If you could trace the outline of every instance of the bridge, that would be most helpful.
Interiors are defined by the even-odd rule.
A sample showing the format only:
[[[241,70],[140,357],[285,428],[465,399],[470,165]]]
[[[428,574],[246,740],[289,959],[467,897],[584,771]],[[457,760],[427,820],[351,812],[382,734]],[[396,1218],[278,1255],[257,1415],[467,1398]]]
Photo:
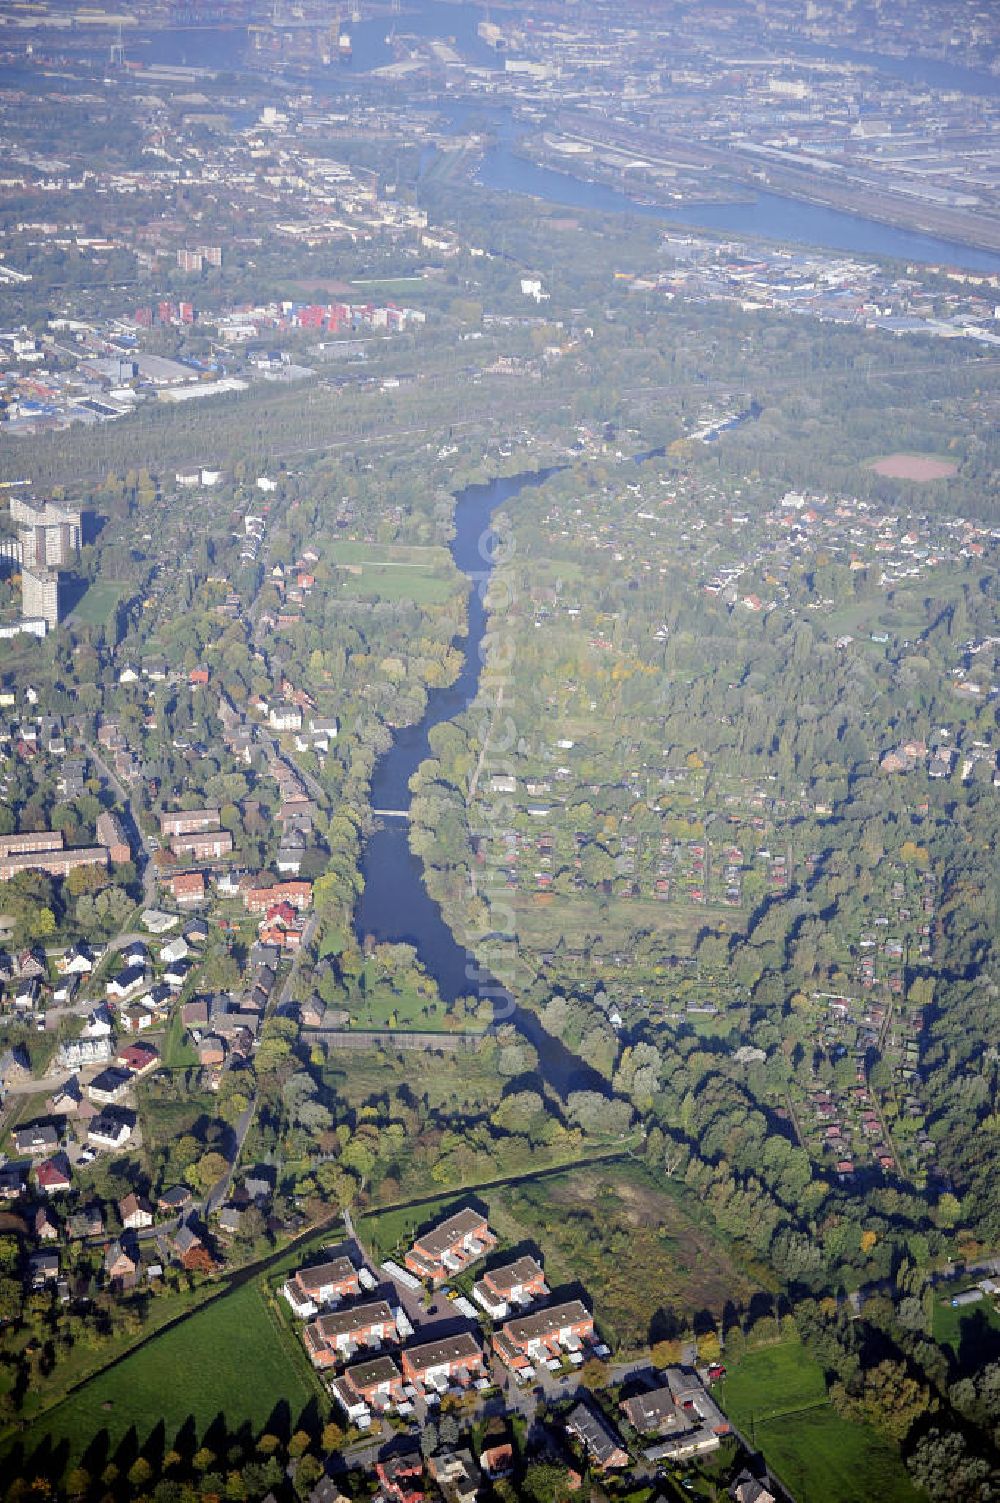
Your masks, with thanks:
[[[391,818],[410,819],[410,811],[407,809],[395,809],[373,808],[372,812],[374,816],[384,818]]]

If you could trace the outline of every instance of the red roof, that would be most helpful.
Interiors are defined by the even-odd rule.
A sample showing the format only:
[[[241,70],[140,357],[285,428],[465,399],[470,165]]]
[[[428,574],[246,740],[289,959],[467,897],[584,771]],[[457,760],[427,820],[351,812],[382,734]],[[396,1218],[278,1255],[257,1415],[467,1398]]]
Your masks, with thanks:
[[[117,1058],[122,1064],[131,1069],[141,1071],[158,1059],[158,1051],[151,1046],[132,1042],[119,1051]]]
[[[45,1161],[38,1166],[35,1172],[37,1182],[40,1187],[48,1189],[70,1185],[71,1181],[70,1175],[59,1159],[51,1159]]]

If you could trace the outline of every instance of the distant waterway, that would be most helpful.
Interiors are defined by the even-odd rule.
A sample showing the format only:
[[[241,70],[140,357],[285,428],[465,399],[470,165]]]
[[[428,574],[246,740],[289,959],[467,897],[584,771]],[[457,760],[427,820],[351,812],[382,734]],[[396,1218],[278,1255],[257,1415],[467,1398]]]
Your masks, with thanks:
[[[673,207],[640,203],[624,192],[533,164],[514,154],[510,111],[486,104],[459,109],[443,101],[458,130],[474,119],[486,122],[498,133],[497,145],[487,153],[478,176],[485,187],[534,196],[552,204],[653,217],[669,224],[730,234],[765,237],[789,245],[822,247],[844,252],[926,264],[942,263],[970,270],[1000,273],[1000,255],[778,194],[756,191],[749,201],[680,204]],[[452,39],[463,57],[480,65],[502,67],[503,58],[478,36],[479,7],[451,4],[444,0],[419,0],[399,16],[346,24],[354,53],[348,66],[335,62],[310,74],[309,84],[316,92],[337,95],[360,85],[366,74],[405,55],[405,36]],[[146,63],[237,69],[253,61],[244,26],[173,27],[126,38],[126,52]],[[941,60],[860,53],[850,49],[795,42],[788,45],[788,55],[825,61],[864,64],[918,85],[992,94],[1000,92],[1000,79]]]
[[[1000,274],[1000,255],[919,233],[907,231],[819,205],[762,191],[755,192],[751,202],[698,203],[680,204],[675,208],[640,203],[621,191],[540,166],[516,155],[509,145],[499,143],[484,156],[477,180],[490,189],[529,195],[554,205],[655,218],[669,225],[764,238],[791,245],[823,247],[854,254],[952,266]]]
[[[355,927],[359,943],[369,940],[412,944],[446,1003],[463,996],[482,994],[498,1001],[497,1016],[513,1023],[538,1052],[541,1075],[564,1097],[568,1089],[606,1089],[605,1083],[544,1029],[535,1014],[516,1006],[491,977],[476,973],[474,957],[458,944],[424,885],[422,864],[410,849],[408,820],[390,817],[365,843],[361,867],[365,885],[356,910]],[[422,721],[397,733],[392,746],[376,763],[372,781],[372,804],[377,809],[410,810],[409,779],[430,753],[429,735],[434,726],[461,715],[476,695],[482,665],[481,651],[487,620],[483,597],[492,570],[491,519],[497,508],[513,501],[524,488],[542,482],[551,471],[541,471],[468,487],[457,496],[452,554],[458,568],[469,578],[468,633],[460,644],[463,656],[461,671],[452,686],[431,691]]]

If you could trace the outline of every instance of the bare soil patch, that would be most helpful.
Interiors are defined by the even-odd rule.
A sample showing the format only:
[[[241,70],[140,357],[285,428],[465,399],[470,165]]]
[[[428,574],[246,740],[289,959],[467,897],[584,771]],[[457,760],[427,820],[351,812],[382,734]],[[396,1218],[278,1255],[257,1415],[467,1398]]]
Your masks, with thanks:
[[[957,473],[958,465],[953,461],[930,456],[915,454],[897,453],[882,457],[871,462],[869,467],[877,473],[886,477],[919,482],[924,482],[948,478]]]

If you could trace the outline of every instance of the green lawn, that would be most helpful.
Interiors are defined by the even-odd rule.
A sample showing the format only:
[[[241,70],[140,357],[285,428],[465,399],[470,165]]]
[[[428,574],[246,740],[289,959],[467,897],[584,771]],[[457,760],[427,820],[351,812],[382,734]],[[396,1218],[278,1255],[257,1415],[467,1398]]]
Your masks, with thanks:
[[[368,1244],[376,1258],[380,1260],[397,1255],[401,1259],[418,1230],[461,1208],[465,1202],[463,1197],[452,1194],[423,1205],[378,1213],[364,1217],[360,1223],[359,1230],[362,1240]]]
[[[198,1062],[197,1052],[188,1039],[181,1017],[181,1008],[177,1005],[171,1019],[162,1053],[162,1064],[165,1069],[182,1069],[196,1066]]]
[[[133,1426],[140,1445],[162,1419],[168,1442],[191,1416],[200,1435],[221,1414],[231,1430],[247,1422],[255,1429],[264,1428],[276,1405],[287,1404],[293,1424],[307,1403],[316,1396],[307,1376],[294,1362],[256,1285],[248,1283],[149,1343],[117,1365],[91,1381],[42,1419],[22,1439],[28,1453],[45,1441],[64,1452],[68,1466],[82,1455],[91,1440],[105,1432],[110,1446],[115,1448]]]
[[[428,573],[421,569],[408,566],[398,567],[386,564],[369,564],[361,566],[360,573],[346,576],[346,592],[353,595],[390,602],[412,601],[419,604],[442,604],[457,592],[455,581]]]
[[[970,1306],[952,1308],[950,1299],[934,1301],[932,1335],[938,1344],[949,1348],[965,1372],[997,1360],[1000,1353],[1000,1314],[988,1297]]]
[[[122,582],[98,579],[91,585],[73,613],[76,619],[83,625],[102,625],[111,620],[118,602],[126,592],[127,586]]]
[[[910,1482],[896,1449],[870,1429],[842,1419],[828,1402],[822,1369],[799,1342],[794,1340],[750,1351],[736,1365],[730,1364],[729,1375],[716,1391],[722,1407],[745,1436],[763,1451],[765,1458],[800,1503],[867,1503],[876,1496],[883,1503],[914,1503],[921,1496]]]
[[[756,1425],[755,1439],[765,1458],[800,1503],[870,1503],[873,1498],[882,1503],[926,1503],[926,1497],[910,1480],[897,1451],[868,1428],[841,1419],[828,1404],[796,1415]]]
[[[741,1429],[748,1427],[753,1419],[771,1418],[799,1410],[807,1406],[826,1402],[826,1387],[822,1370],[798,1341],[789,1341],[751,1351],[734,1367],[730,1368],[727,1378],[717,1391],[727,1413]]]

